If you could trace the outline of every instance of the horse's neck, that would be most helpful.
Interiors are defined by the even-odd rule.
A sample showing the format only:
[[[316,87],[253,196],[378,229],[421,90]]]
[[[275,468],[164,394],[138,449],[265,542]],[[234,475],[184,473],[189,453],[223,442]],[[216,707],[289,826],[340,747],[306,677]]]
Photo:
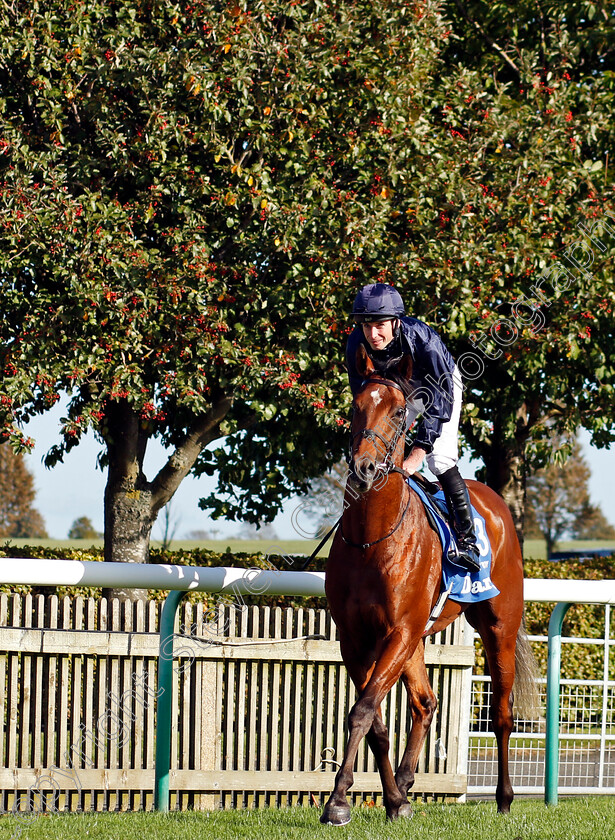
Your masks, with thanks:
[[[378,489],[374,487],[362,496],[353,498],[347,491],[346,502],[345,521],[352,533],[348,535],[353,541],[364,543],[376,541],[390,532],[400,521],[408,502],[408,490],[402,477],[397,474],[389,474],[384,485]]]

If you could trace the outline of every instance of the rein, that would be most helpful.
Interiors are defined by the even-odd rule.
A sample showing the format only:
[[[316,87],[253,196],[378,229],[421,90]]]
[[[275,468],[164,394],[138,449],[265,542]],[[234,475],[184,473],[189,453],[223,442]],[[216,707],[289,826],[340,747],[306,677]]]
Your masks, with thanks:
[[[352,547],[357,548],[366,549],[378,544],[390,538],[398,529],[402,523],[408,510],[413,495],[409,492],[408,495],[408,500],[399,520],[393,528],[387,535],[368,543],[356,543],[348,539],[343,532],[343,524],[341,531],[341,536],[344,542]]]
[[[316,556],[320,550],[331,536],[340,524],[342,520],[342,515],[336,522],[332,527],[322,539],[318,545],[300,568],[300,571],[305,571],[307,567]]]

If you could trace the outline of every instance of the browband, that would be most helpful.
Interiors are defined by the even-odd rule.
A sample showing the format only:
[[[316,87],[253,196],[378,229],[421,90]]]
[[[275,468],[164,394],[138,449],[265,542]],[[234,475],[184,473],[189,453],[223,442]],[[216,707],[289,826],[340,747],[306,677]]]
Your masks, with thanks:
[[[360,388],[361,391],[370,384],[382,384],[396,389],[401,391],[405,397],[405,392],[404,388],[393,380],[381,378],[369,378],[362,381]]]

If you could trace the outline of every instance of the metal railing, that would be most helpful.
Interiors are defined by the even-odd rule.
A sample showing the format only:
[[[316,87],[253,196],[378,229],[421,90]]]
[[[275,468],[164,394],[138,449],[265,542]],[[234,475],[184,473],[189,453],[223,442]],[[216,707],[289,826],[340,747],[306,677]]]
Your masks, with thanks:
[[[183,596],[189,591],[200,591],[230,595],[236,597],[264,595],[324,596],[324,573],[239,569],[224,567],[189,567],[164,564],[150,565],[146,564],[23,558],[16,560],[9,558],[0,558],[0,582],[8,584],[52,585],[72,585],[96,587],[170,590],[161,615],[158,678],[158,702],[156,726],[156,750],[154,799],[156,810],[166,812],[169,807],[169,785],[171,730],[171,702],[173,687],[174,634],[173,630],[177,609]]]
[[[611,604],[615,603],[615,581],[600,581],[525,580],[525,601],[555,602],[547,636],[530,636],[531,643],[548,645],[547,673],[539,683],[546,716],[530,720],[517,719],[510,747],[512,783],[517,794],[544,794],[546,804],[557,804],[558,793],[579,794],[615,794],[615,674],[610,674],[610,652],[615,644],[615,635],[611,628]],[[474,675],[473,682],[468,761],[468,794],[491,794],[497,775],[496,738],[489,730],[490,677]],[[602,649],[602,674],[595,679],[560,679],[561,645],[591,645]],[[603,604],[605,612],[603,635],[595,638],[562,637],[562,623],[567,610],[574,603]]]

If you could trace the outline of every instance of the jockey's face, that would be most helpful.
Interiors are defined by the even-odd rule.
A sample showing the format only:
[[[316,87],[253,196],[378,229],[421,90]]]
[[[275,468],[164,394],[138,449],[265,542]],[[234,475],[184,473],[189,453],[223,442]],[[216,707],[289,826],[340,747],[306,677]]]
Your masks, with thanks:
[[[367,322],[362,324],[363,333],[368,343],[373,350],[382,350],[393,340],[394,332],[395,320]]]

